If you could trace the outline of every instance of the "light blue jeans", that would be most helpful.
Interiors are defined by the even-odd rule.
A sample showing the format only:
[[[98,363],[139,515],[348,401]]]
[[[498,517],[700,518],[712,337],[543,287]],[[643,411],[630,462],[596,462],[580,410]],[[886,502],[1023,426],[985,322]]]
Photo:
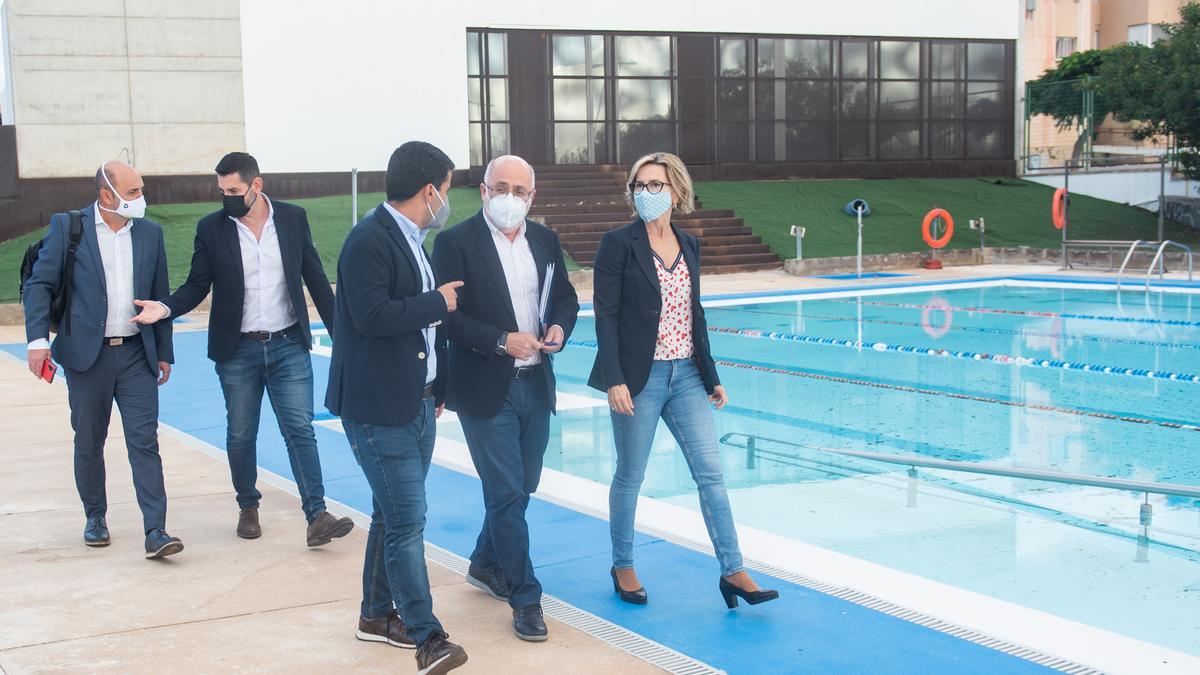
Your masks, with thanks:
[[[659,419],[663,419],[682,451],[698,489],[700,508],[724,577],[744,570],[731,508],[724,482],[713,415],[699,371],[691,358],[666,361],[654,361],[645,388],[633,397],[634,416],[611,413],[617,457],[616,469],[609,491],[610,525],[614,568],[624,569],[633,568],[634,523],[638,495],[645,473]]]

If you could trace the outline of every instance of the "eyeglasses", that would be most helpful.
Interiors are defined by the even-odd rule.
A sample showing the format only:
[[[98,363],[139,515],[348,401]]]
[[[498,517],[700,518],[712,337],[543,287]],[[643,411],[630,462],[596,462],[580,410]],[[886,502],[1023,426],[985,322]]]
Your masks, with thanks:
[[[641,182],[631,182],[628,187],[633,194],[638,194],[647,189],[650,193],[655,194],[660,193],[665,186],[669,186],[671,184],[657,180],[653,180],[647,183]]]
[[[517,198],[523,200],[527,200],[532,196],[533,192],[522,187],[511,188],[507,185],[501,184],[495,186],[487,185],[485,182],[484,186],[492,196],[502,196],[510,193]]]

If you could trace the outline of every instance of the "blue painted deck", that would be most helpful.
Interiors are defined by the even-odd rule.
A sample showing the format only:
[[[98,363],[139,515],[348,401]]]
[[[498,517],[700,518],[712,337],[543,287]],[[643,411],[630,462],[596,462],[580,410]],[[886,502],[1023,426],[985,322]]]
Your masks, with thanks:
[[[535,498],[528,511],[535,566],[547,593],[669,647],[731,673],[904,673],[959,672],[1018,673],[1047,671],[1041,666],[766,575],[755,575],[762,586],[780,590],[779,601],[728,612],[717,590],[718,568],[713,558],[669,542],[638,534],[638,571],[651,597],[650,605],[639,607],[620,602],[610,588],[608,522]],[[161,389],[161,421],[219,448],[225,447],[225,415],[223,399],[211,362],[206,358],[206,332],[176,333],[176,362],[170,382]],[[476,478],[434,465],[427,481],[429,504],[426,540],[465,557],[471,552],[483,515],[482,495]],[[372,497],[343,434],[317,426],[327,496],[369,514]],[[260,467],[289,478],[291,474],[284,444],[269,406],[264,406],[257,458]],[[320,416],[327,378],[328,358],[314,356],[316,410]],[[6,345],[2,348],[23,359],[25,345]]]

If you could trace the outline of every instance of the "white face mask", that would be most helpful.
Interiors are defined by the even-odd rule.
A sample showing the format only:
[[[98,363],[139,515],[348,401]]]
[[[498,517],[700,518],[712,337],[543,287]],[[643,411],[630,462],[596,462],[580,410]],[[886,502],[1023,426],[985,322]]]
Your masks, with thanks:
[[[487,213],[495,227],[504,232],[508,232],[520,226],[523,222],[530,205],[527,201],[518,198],[510,192],[504,195],[489,198],[486,205]]]
[[[121,198],[116,189],[109,180],[107,174],[103,170],[103,164],[101,170],[101,174],[112,193],[118,200],[118,207],[115,209],[109,209],[98,204],[100,209],[117,215],[127,220],[140,218],[144,217],[147,205],[144,194],[131,201],[127,201]]]

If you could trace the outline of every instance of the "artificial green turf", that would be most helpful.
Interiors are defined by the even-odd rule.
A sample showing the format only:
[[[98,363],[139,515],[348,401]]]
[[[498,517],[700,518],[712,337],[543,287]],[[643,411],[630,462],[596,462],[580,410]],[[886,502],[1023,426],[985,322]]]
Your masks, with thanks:
[[[979,246],[978,233],[968,229],[968,219],[982,217],[986,220],[986,246],[1058,247],[1063,235],[1051,225],[1050,212],[1053,188],[1026,181],[1009,179],[886,179],[882,180],[819,180],[697,183],[696,191],[705,209],[733,209],[781,258],[795,258],[795,240],[790,234],[790,225],[801,225],[808,229],[803,244],[805,258],[855,255],[856,247],[856,219],[841,212],[844,205],[856,197],[867,200],[873,213],[864,220],[864,253],[871,254],[928,250],[921,237],[921,223],[925,214],[936,205],[949,211],[956,225],[949,247],[966,248]],[[1073,239],[1156,240],[1157,216],[1142,209],[1075,194],[1070,203],[1069,237]],[[1195,246],[1200,245],[1200,232],[1167,221],[1164,236]]]

